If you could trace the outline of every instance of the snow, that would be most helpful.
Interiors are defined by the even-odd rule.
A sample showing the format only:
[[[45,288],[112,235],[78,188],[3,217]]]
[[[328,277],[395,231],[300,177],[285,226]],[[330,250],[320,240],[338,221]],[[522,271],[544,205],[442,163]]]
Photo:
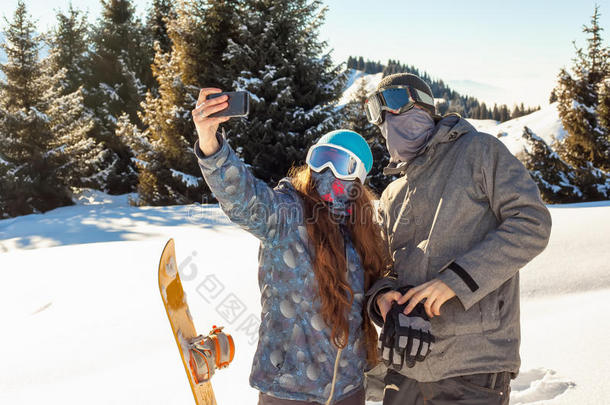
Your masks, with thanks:
[[[29,108],[30,110],[38,120],[48,123],[49,121],[50,123],[50,119],[48,115],[44,113],[39,110],[34,106],[32,106]]]
[[[584,104],[580,103],[575,100],[573,100],[572,103],[572,109],[576,109],[574,110],[580,109],[585,111],[589,113],[590,114],[594,115],[596,114],[596,110],[595,107],[591,106],[588,106]]]
[[[202,178],[191,175],[185,173],[174,169],[169,168],[173,177],[179,180],[184,183],[187,187],[197,187],[199,184]]]
[[[359,70],[355,69],[349,69],[346,71],[347,75],[345,85],[344,85],[346,89],[350,88],[355,82],[356,80],[365,76],[366,75],[364,71]]]
[[[557,109],[557,103],[553,103],[544,107],[540,110],[527,115],[500,123],[493,120],[483,120],[467,119],[478,131],[487,133],[496,136],[501,135],[499,138],[513,154],[516,154],[525,148],[526,140],[522,138],[523,131],[525,126],[531,129],[533,133],[544,140],[552,149],[552,145],[555,140],[560,140],[567,134],[561,123]]]
[[[512,384],[512,388],[516,391],[511,397],[513,405],[523,404],[527,404],[554,398],[576,385],[571,382],[567,382],[558,377],[554,371],[541,368],[522,373]]]
[[[364,81],[367,94],[372,93],[376,88],[383,76],[382,72],[375,74],[366,74],[362,71],[351,69],[349,70],[345,89],[337,105],[340,106],[344,105],[355,99],[358,91],[362,82]]]
[[[111,195],[94,189],[82,188],[74,188],[72,199],[76,205],[104,205],[104,208],[109,207],[124,207],[129,205],[129,200],[137,197],[137,193],[133,193],[118,195]]]
[[[100,90],[108,96],[111,100],[116,101],[120,99],[120,97],[114,87],[111,86],[106,83],[100,83],[99,86]]]
[[[133,157],[130,160],[137,165],[139,165],[144,168],[148,167],[149,163],[143,160]]]
[[[190,205],[163,207],[130,207],[128,196],[111,196],[85,189],[75,194],[77,205],[0,221],[0,270],[4,288],[0,298],[0,314],[4,327],[0,342],[0,404],[58,403],[65,404],[192,404],[192,397],[157,286],[157,269],[160,253],[169,236],[175,238],[178,267],[199,334],[208,333],[213,324],[225,326],[236,342],[236,359],[227,369],[219,370],[213,378],[218,404],[257,403],[257,391],[248,386],[248,378],[256,343],[260,307],[257,277],[258,240],[229,222],[217,205]],[[603,404],[610,394],[607,378],[610,373],[610,321],[607,315],[610,311],[610,243],[607,230],[610,226],[610,201],[549,206],[554,221],[549,247],[521,271],[522,366],[519,378],[513,381],[511,404]],[[226,311],[227,303],[237,306],[238,312]]]

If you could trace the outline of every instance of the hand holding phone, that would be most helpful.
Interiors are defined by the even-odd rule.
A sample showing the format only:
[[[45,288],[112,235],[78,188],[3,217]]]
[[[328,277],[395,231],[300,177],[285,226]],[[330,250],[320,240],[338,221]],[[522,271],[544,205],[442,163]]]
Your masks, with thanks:
[[[204,154],[209,155],[218,149],[219,145],[215,135],[218,128],[219,124],[227,121],[232,117],[243,117],[248,115],[249,109],[249,94],[246,92],[222,92],[222,90],[217,88],[203,88],[200,91],[196,106],[192,113],[193,119],[199,138],[199,145]]]
[[[202,88],[199,94],[196,106],[192,111],[192,116],[199,139],[199,146],[201,150],[205,155],[209,155],[213,153],[220,147],[216,135],[219,124],[228,121],[231,117],[220,117],[210,118],[209,116],[219,111],[227,109],[228,105],[228,96],[217,97],[207,100],[208,95],[213,94],[219,94],[223,90],[216,88]]]
[[[236,92],[223,92],[208,95],[206,100],[210,100],[218,97],[227,96],[228,98],[228,108],[211,114],[208,117],[244,117],[248,115],[249,111],[249,96],[248,92],[242,91],[238,91]]]

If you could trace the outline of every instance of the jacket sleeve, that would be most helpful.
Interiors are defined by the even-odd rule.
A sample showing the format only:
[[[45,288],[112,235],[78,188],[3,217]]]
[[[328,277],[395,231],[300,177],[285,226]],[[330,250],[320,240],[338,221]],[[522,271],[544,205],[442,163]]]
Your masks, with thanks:
[[[300,219],[301,209],[300,203],[295,200],[295,196],[271,188],[263,181],[255,177],[230,147],[222,135],[216,134],[220,147],[216,152],[208,156],[204,155],[199,146],[199,140],[195,142],[194,149],[203,177],[223,210],[230,220],[263,241],[276,241],[288,233],[294,223]]]
[[[379,326],[383,326],[383,320],[376,302],[377,297],[382,293],[392,290],[396,290],[399,288],[397,279],[394,274],[390,274],[390,275],[376,281],[366,293],[366,302],[368,314],[372,321]],[[379,204],[377,208],[377,219],[380,225],[383,243],[387,247],[389,257],[392,258],[391,254],[387,230],[387,225],[385,211],[384,199],[382,195],[379,201]]]
[[[514,276],[526,264],[543,251],[548,242],[551,229],[551,215],[541,199],[538,188],[526,169],[517,158],[513,156],[503,143],[492,138],[477,158],[481,160],[480,175],[480,186],[488,197],[489,203],[499,223],[497,228],[487,233],[484,238],[471,249],[457,258],[440,272],[438,278],[451,287],[466,310]]]

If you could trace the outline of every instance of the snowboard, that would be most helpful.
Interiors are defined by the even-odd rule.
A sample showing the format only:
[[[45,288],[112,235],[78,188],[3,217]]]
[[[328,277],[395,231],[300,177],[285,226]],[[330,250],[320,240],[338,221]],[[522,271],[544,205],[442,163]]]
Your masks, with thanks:
[[[198,337],[189,309],[179,276],[175,253],[174,239],[170,239],[165,246],[160,259],[158,271],[159,288],[175,340],[179,349],[180,355],[195,401],[197,405],[216,405],[216,401],[210,380],[198,383],[192,369],[194,365],[189,363],[194,361],[190,353],[189,340]]]

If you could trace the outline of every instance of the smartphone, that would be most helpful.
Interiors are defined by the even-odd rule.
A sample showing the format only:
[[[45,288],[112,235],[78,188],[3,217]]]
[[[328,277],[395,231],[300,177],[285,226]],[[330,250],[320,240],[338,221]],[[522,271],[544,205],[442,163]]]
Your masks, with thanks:
[[[223,96],[224,95],[228,95],[228,107],[225,109],[209,115],[209,117],[244,117],[248,115],[249,111],[249,93],[244,91],[239,91],[235,92],[224,92],[211,94],[207,96],[207,99],[210,99]]]

